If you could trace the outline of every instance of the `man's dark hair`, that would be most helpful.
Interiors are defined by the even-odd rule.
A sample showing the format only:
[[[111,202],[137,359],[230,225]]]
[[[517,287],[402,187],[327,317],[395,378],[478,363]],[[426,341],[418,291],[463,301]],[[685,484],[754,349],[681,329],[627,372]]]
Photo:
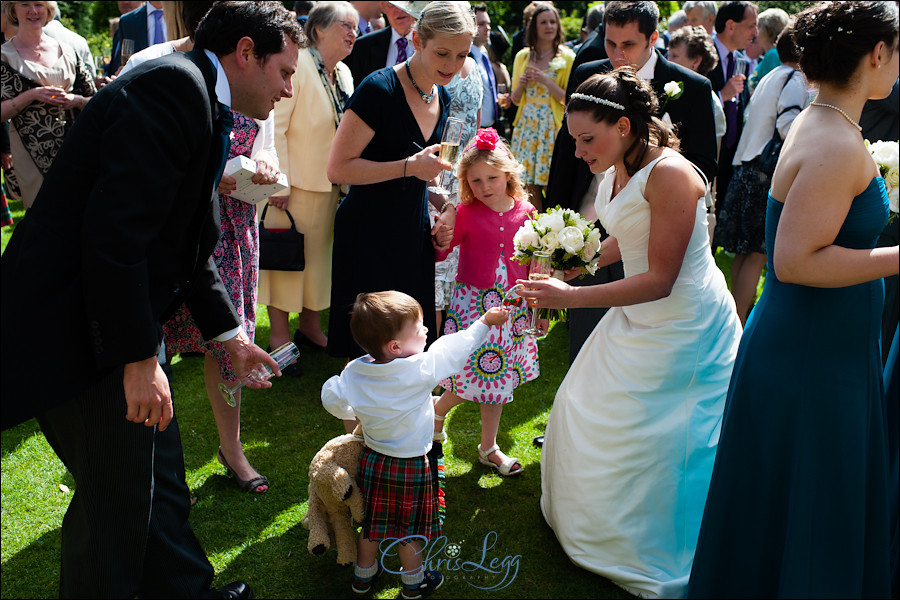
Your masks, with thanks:
[[[212,1],[187,1],[181,2],[182,10],[182,18],[185,26],[188,30],[190,36],[193,38],[198,27],[201,21],[211,7],[218,2]]]
[[[659,11],[656,2],[648,1],[631,2],[619,1],[613,1],[606,4],[603,20],[604,25],[613,24],[621,27],[633,22],[637,22],[639,32],[646,36],[648,40],[657,29],[659,21]]]
[[[294,11],[298,17],[308,15],[314,5],[314,2],[306,0],[299,0],[294,3]]]
[[[285,37],[302,47],[305,42],[305,36],[296,20],[282,3],[273,1],[254,2],[236,1],[225,1],[217,3],[210,9],[197,28],[195,35],[195,48],[207,50],[221,57],[235,51],[237,43],[242,37],[249,37],[254,43],[254,53],[256,57],[266,61],[270,55],[279,53],[285,48]]]
[[[742,22],[745,19],[747,7],[757,7],[754,3],[744,0],[730,0],[722,3],[719,8],[716,14],[715,25],[715,32],[722,33],[725,29],[728,19],[738,23]]]
[[[483,12],[487,12],[488,10],[487,5],[483,2],[478,4],[472,5],[472,9],[474,13]]]

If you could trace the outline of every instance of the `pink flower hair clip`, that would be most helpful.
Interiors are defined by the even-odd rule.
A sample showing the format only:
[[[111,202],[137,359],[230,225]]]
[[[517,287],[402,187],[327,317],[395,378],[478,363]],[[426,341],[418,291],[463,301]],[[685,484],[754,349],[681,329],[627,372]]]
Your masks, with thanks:
[[[476,147],[479,149],[493,151],[501,138],[495,129],[490,127],[478,130],[467,150]]]

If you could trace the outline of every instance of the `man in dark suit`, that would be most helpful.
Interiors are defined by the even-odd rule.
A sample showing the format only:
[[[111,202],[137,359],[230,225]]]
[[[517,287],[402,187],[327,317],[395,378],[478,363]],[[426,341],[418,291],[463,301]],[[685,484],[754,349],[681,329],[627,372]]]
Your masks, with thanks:
[[[380,5],[382,12],[386,15],[389,26],[359,38],[355,43],[351,52],[343,62],[349,67],[356,87],[372,72],[402,62],[413,55],[415,51],[412,42],[412,27],[416,19],[410,13],[391,2],[381,1]]]
[[[628,65],[635,68],[639,76],[649,79],[660,101],[660,117],[667,113],[681,138],[681,153],[696,165],[711,180],[716,174],[716,136],[710,84],[705,78],[665,59],[655,48],[659,13],[655,2],[608,2],[604,16],[605,44],[609,59],[584,63],[575,70],[570,80],[570,90],[574,90],[590,76]],[[579,210],[594,178],[586,164],[575,156],[575,144],[564,121],[556,140],[550,170],[547,206],[558,205]],[[569,309],[570,359],[574,360],[584,341],[607,309]],[[621,279],[624,275],[621,261],[597,271],[594,276],[572,281],[574,285],[591,285]],[[664,85],[672,80],[683,84],[683,92],[678,99],[665,100]]]
[[[121,58],[121,40],[126,39],[134,40],[134,53],[154,44],[167,41],[165,17],[164,19],[161,1],[152,0],[139,8],[122,15],[112,41],[112,54],[110,62],[107,68],[107,75],[115,75],[123,64]],[[148,31],[152,31],[154,37],[150,37]],[[158,37],[162,34],[162,39],[153,39]]]
[[[602,21],[585,39],[578,49],[573,64],[572,73],[582,64],[595,61],[604,60],[608,57],[605,47],[605,33]],[[575,89],[571,76],[567,88],[567,97],[573,93]]]
[[[742,51],[758,34],[757,19],[757,7],[753,3],[742,0],[722,2],[716,15],[715,25],[716,33],[713,38],[719,57],[719,64],[711,71],[707,75],[714,91],[719,94],[726,116],[726,132],[721,144],[716,182],[716,217],[722,204],[733,170],[732,163],[743,126],[743,113],[749,99],[749,89],[744,87],[749,71],[749,61]]]
[[[279,98],[292,95],[291,82],[303,36],[294,18],[279,2],[223,2],[216,4],[195,32],[195,50],[147,62],[106,86],[82,112],[57,155],[27,217],[18,225],[0,262],[4,290],[0,303],[4,323],[0,359],[14,376],[2,378],[2,425],[4,429],[35,415],[49,443],[75,479],[76,491],[62,526],[60,597],[250,597],[250,588],[241,581],[216,591],[210,588],[214,572],[188,523],[190,504],[181,445],[168,383],[160,366],[163,344],[161,324],[186,302],[204,336],[224,342],[241,379],[264,362],[280,375],[276,362],[246,337],[210,255],[219,237],[217,189],[229,145],[232,109],[253,118],[265,119]]]

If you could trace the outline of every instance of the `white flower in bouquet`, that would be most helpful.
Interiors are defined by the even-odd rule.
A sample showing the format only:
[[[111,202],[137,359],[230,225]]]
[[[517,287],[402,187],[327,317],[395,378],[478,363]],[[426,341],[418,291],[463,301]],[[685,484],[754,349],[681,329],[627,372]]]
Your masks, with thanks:
[[[555,212],[551,210],[543,214],[539,215],[536,228],[545,234],[548,232],[559,233],[565,226],[564,216],[559,212]]]
[[[558,248],[559,248],[559,242],[557,233],[551,230],[547,233],[541,238],[541,249],[548,252],[552,252]]]
[[[888,194],[890,211],[894,213],[891,218],[895,218],[898,211],[898,197],[900,197],[900,142],[894,141],[878,141],[870,144],[866,139],[866,144],[875,162],[884,181]]]
[[[558,235],[558,240],[559,244],[567,253],[575,255],[584,248],[585,237],[583,231],[574,226],[565,226]]]
[[[541,236],[535,231],[532,220],[528,220],[520,228],[515,235],[513,239],[517,252],[519,248],[540,248]]]

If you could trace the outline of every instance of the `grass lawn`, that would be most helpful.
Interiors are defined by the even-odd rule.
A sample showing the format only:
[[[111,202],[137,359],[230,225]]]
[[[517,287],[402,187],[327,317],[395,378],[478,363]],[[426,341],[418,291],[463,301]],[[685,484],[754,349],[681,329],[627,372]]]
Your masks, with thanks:
[[[201,357],[174,361],[174,394],[190,488],[197,499],[190,522],[215,568],[217,585],[244,578],[261,598],[299,598],[350,597],[351,569],[337,567],[333,550],[318,558],[306,552],[307,532],[299,523],[306,510],[309,460],[326,441],[343,432],[341,423],[322,410],[319,398],[322,383],[342,368],[343,361],[303,348],[301,377],[277,379],[270,390],[245,390],[242,411],[242,438],[249,461],[273,483],[268,494],[252,495],[240,492],[215,459],[218,437],[204,389]],[[568,334],[565,325],[556,325],[540,344],[542,375],[516,392],[515,401],[505,408],[498,443],[509,454],[519,457],[526,471],[518,478],[504,479],[476,461],[480,427],[478,409],[467,402],[449,414],[446,424],[449,440],[446,446],[448,513],[444,528],[447,543],[460,546],[456,566],[468,561],[467,569],[442,569],[447,579],[437,598],[621,598],[630,596],[605,579],[571,564],[540,513],[540,451],[531,445],[532,438],[544,431],[555,391],[568,368]],[[75,484],[46,442],[34,419],[2,433],[0,444],[2,455],[2,598],[56,597],[57,593],[61,522]],[[399,592],[398,578],[386,575],[375,586],[375,598],[394,598]],[[256,342],[266,347],[270,327],[264,308],[260,310]],[[449,556],[443,546],[431,546],[432,560]],[[716,259],[727,275],[730,258],[720,254]],[[11,203],[17,222],[24,215],[20,203]],[[2,229],[3,249],[13,227]]]

